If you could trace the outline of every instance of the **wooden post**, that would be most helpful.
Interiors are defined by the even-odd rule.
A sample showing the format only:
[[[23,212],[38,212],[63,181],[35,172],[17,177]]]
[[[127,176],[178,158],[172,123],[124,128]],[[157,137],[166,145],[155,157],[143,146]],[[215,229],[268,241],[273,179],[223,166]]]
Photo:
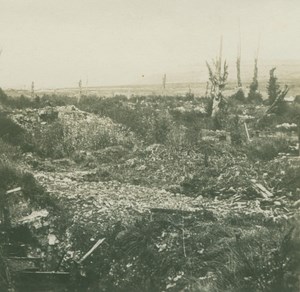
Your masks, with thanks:
[[[218,69],[218,75],[220,81],[221,75],[222,61],[222,57],[223,41],[223,37],[221,34],[220,42],[220,46],[219,57],[218,66],[219,64]]]
[[[207,81],[205,95],[205,97],[208,97],[209,85],[209,81]]]
[[[34,85],[34,81],[32,81],[31,88],[31,97],[33,100],[35,96]]]
[[[163,90],[167,89],[166,88],[167,78],[167,74],[164,74],[163,79]]]
[[[251,140],[249,135],[248,128],[246,122],[244,122],[245,129],[248,141],[250,142]]]
[[[237,60],[236,64],[237,68],[237,84],[240,89],[242,87],[241,76],[241,68],[240,70],[241,64],[241,39],[240,26],[240,22],[239,25],[239,40],[238,45]]]
[[[300,117],[298,117],[298,124],[297,122],[298,130],[298,156],[300,156]]]
[[[79,83],[79,92],[78,100],[77,103],[78,101],[78,105],[80,101],[82,96],[82,80],[80,80]]]

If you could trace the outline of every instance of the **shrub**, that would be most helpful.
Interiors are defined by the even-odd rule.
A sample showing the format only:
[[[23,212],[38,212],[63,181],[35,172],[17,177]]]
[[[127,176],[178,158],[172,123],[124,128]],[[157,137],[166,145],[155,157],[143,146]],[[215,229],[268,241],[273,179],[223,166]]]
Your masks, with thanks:
[[[244,92],[242,88],[239,88],[238,91],[231,96],[230,95],[230,99],[232,99],[239,102],[243,102],[242,103],[246,101],[246,98]]]
[[[2,103],[6,103],[8,98],[8,96],[6,94],[2,89],[1,87],[0,90],[0,102]]]
[[[242,137],[243,139],[241,127],[240,123],[239,118],[236,114],[235,116],[231,117],[228,122],[228,127],[230,132],[231,142],[232,144],[237,146],[242,144]]]
[[[207,291],[211,292],[232,291],[238,292],[247,291],[288,291],[292,292],[296,291],[298,283],[297,272],[299,256],[299,248],[296,228],[292,228],[290,223],[280,223],[267,226],[264,215],[255,214],[247,215],[243,213],[237,214],[230,214],[217,222],[209,210],[204,210],[185,216],[179,211],[170,214],[162,213],[153,213],[149,221],[147,214],[141,214],[141,218],[131,225],[125,227],[119,222],[105,232],[90,229],[85,226],[73,225],[72,242],[74,250],[82,249],[87,250],[91,247],[86,238],[106,238],[105,243],[91,255],[89,260],[83,264],[82,268],[86,273],[90,290],[109,291]]]
[[[281,124],[285,122],[286,120],[287,119],[283,116],[278,115],[274,114],[267,114],[269,115],[265,115],[260,119],[258,121],[255,125],[256,129],[260,130],[261,129],[274,129],[277,124]]]
[[[20,144],[20,140],[22,140],[22,136],[24,133],[24,132],[23,128],[22,128],[12,120],[4,114],[0,113],[0,126],[1,124],[0,131],[0,137],[7,142],[12,144],[16,145]]]
[[[161,144],[165,144],[168,139],[168,136],[173,126],[173,122],[171,116],[167,113],[160,113],[156,115],[155,115],[151,124],[152,124],[150,130],[147,134],[147,139],[151,144],[156,143]]]
[[[25,108],[32,108],[37,106],[37,103],[33,100],[23,95],[22,95],[18,97],[12,97],[6,96],[6,97],[3,101],[4,104],[12,108],[22,109]]]
[[[295,193],[297,189],[300,189],[300,166],[296,167],[291,167],[287,168],[285,172],[280,181],[280,186],[283,187],[289,191]]]
[[[28,133],[20,126],[11,119],[4,114],[0,112],[0,139],[7,143],[15,146],[19,146],[22,150],[26,152],[28,151],[32,151],[32,147]]]
[[[50,94],[44,94],[40,99],[39,103],[39,107],[52,106],[59,106],[72,105],[76,103],[76,98],[64,95],[56,94],[48,95]]]
[[[247,100],[247,101],[251,103],[257,104],[261,104],[263,102],[262,95],[257,91],[251,91],[251,89],[248,95]]]
[[[54,123],[47,125],[43,128],[35,128],[32,139],[35,146],[38,154],[44,157],[61,158],[65,157],[69,153],[71,153],[72,146],[68,144],[64,143],[64,129],[60,122],[54,122]]]
[[[189,146],[198,146],[201,140],[202,136],[202,129],[201,124],[200,124],[196,122],[194,123],[193,123],[186,129],[185,134],[185,144],[187,144]]]
[[[246,153],[249,158],[253,160],[259,160],[266,161],[270,160],[274,158],[279,154],[277,153],[285,152],[289,151],[289,145],[287,141],[285,139],[281,138],[278,138],[274,139],[256,139],[246,145]]]
[[[4,192],[10,189],[17,187],[21,187],[23,194],[27,198],[31,200],[29,201],[38,207],[53,207],[58,208],[54,202],[50,197],[44,190],[42,186],[37,182],[31,173],[22,171],[13,163],[8,160],[4,160],[0,159],[0,191]]]
[[[14,167],[12,163],[11,163],[7,160],[0,160],[0,189],[5,190],[18,186],[17,184],[21,175],[21,173],[18,169]]]
[[[15,160],[20,159],[20,158],[22,154],[19,148],[19,147],[11,145],[5,142],[1,139],[0,140],[0,159],[5,160]]]

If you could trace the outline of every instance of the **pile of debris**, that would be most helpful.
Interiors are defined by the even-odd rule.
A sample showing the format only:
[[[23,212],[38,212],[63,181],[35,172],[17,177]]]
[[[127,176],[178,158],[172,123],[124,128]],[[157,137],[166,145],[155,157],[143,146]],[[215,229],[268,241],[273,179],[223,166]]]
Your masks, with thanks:
[[[158,208],[196,212],[200,211],[204,209],[210,211],[217,217],[223,217],[234,210],[240,211],[246,214],[258,213],[263,214],[273,220],[286,219],[294,214],[295,205],[284,196],[275,199],[272,195],[265,187],[258,183],[252,181],[253,187],[257,189],[256,199],[250,200],[244,196],[238,195],[233,196],[229,199],[216,198],[212,199],[199,196],[195,198],[190,198],[178,193],[176,194],[156,188],[150,188],[132,185],[127,183],[123,184],[115,181],[101,182],[87,182],[84,178],[89,172],[76,171],[78,172],[46,173],[36,173],[35,177],[47,190],[53,199],[57,201],[62,206],[72,219],[73,223],[88,226],[96,226],[103,230],[121,220],[124,224],[129,224],[133,222],[142,214],[154,208]]]
[[[39,109],[33,109],[15,110],[10,113],[10,117],[19,125],[26,130],[32,145],[35,145],[44,156],[48,156],[53,151],[61,152],[64,154],[56,156],[65,156],[76,150],[94,150],[103,148],[108,146],[117,145],[131,146],[135,143],[136,139],[133,133],[121,125],[114,123],[110,118],[104,117],[82,111],[73,106],[58,106],[56,107],[47,107]],[[52,149],[47,149],[48,145],[51,145]]]

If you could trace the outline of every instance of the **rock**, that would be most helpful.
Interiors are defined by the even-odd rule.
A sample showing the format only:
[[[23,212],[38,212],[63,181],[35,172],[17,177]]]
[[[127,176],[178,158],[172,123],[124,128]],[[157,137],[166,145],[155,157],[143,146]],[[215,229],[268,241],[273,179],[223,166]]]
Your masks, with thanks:
[[[48,244],[50,245],[54,245],[59,242],[57,239],[57,237],[53,234],[49,234],[48,237]]]
[[[294,201],[293,207],[299,208],[300,206],[300,199],[298,200],[295,202]]]
[[[142,165],[137,168],[138,171],[142,171],[146,169],[146,166],[144,165]]]

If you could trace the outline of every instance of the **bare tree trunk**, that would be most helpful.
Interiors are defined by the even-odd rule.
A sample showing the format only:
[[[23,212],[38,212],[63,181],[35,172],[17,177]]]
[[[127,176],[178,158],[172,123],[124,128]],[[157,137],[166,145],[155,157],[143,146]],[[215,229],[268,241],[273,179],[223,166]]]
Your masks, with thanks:
[[[217,113],[219,112],[220,108],[219,106],[221,101],[221,96],[220,98],[219,94],[215,93],[213,99],[212,112],[211,117],[214,117],[212,118],[216,117]]]
[[[80,80],[78,84],[79,86],[79,93],[77,102],[79,105],[82,95],[82,80]]]
[[[298,119],[297,127],[298,125],[298,156],[300,156],[300,116]]]
[[[239,38],[238,47],[237,60],[236,64],[237,68],[237,81],[238,87],[242,88],[241,73],[241,68],[240,70],[241,62],[241,42],[240,27],[239,28]]]

